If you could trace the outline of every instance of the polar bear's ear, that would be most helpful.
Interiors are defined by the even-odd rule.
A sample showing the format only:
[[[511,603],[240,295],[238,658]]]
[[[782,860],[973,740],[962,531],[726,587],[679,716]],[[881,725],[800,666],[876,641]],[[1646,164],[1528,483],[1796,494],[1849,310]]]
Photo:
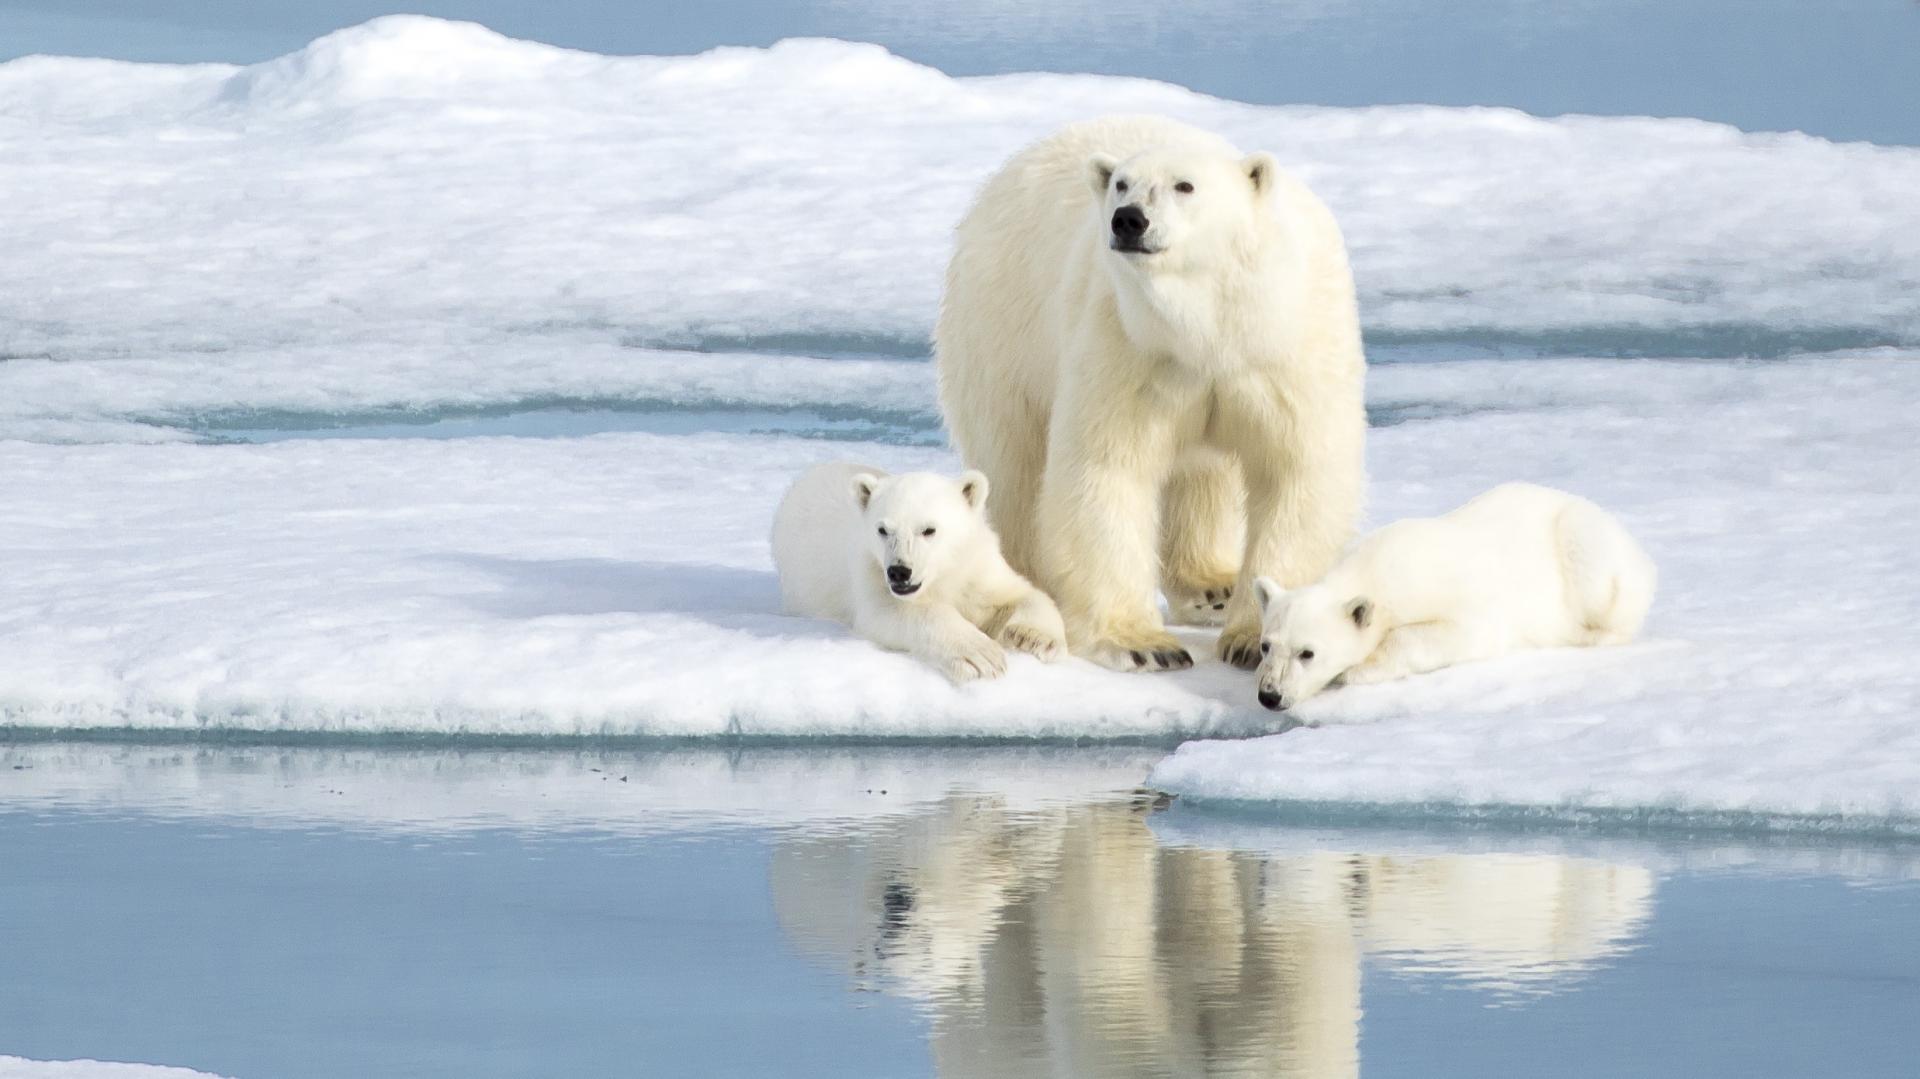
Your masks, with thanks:
[[[1088,173],[1089,181],[1095,193],[1104,196],[1118,163],[1117,159],[1105,153],[1095,153],[1089,160]]]
[[[1356,597],[1347,604],[1347,612],[1356,628],[1363,629],[1369,625],[1373,616],[1373,603],[1365,597]]]
[[[1279,169],[1278,161],[1271,153],[1261,151],[1249,155],[1242,160],[1241,167],[1251,183],[1257,197],[1265,197],[1271,194]]]
[[[989,490],[989,482],[985,474],[977,470],[968,470],[961,475],[958,481],[961,493],[971,508],[977,512],[984,506]]]
[[[1254,591],[1260,612],[1264,614],[1272,604],[1285,596],[1287,591],[1273,577],[1261,576],[1254,580]]]
[[[879,483],[879,478],[871,473],[859,473],[852,477],[850,484],[850,489],[859,507],[864,511],[868,506],[872,496]]]

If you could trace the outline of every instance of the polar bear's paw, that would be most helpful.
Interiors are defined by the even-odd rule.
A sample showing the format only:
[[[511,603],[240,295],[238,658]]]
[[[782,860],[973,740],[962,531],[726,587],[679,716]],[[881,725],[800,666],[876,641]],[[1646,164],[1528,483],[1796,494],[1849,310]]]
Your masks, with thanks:
[[[938,665],[944,674],[955,683],[997,678],[1005,674],[1007,662],[1004,649],[992,639],[977,633],[975,638],[960,642],[944,655]]]
[[[1229,627],[1221,633],[1218,643],[1218,655],[1225,662],[1244,670],[1258,669],[1261,659],[1261,626],[1257,623],[1246,625]]]
[[[1160,630],[1122,634],[1095,642],[1086,653],[1086,658],[1111,669],[1125,672],[1179,670],[1193,666],[1192,655],[1170,634]]]
[[[1194,626],[1215,626],[1224,625],[1226,608],[1233,594],[1232,584],[1228,581],[1215,586],[1191,589],[1177,585],[1170,585],[1165,589],[1169,610],[1170,620],[1178,624]]]
[[[1000,644],[1010,649],[1031,654],[1046,662],[1052,662],[1060,658],[1065,653],[1066,645],[1063,632],[1056,628],[1020,620],[1011,620],[997,634]]]

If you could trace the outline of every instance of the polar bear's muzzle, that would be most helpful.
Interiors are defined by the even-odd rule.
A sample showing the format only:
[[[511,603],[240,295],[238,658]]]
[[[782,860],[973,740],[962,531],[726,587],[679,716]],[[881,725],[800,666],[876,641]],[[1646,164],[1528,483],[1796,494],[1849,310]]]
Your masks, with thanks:
[[[912,595],[919,590],[920,584],[913,581],[911,568],[901,563],[895,563],[888,566],[885,572],[890,590],[894,595],[903,597]]]
[[[1111,231],[1110,248],[1118,252],[1138,254],[1155,254],[1158,250],[1147,245],[1146,235],[1151,223],[1144,210],[1139,205],[1129,204],[1115,210],[1110,223]]]

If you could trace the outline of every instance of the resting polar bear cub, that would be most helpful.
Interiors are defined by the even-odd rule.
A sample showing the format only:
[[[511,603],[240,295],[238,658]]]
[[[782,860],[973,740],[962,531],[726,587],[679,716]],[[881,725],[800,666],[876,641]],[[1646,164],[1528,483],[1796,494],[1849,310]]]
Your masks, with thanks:
[[[1637,633],[1652,602],[1657,572],[1650,558],[1614,518],[1584,498],[1523,482],[1495,487],[1442,517],[1400,520],[1364,537],[1320,582],[1290,592],[1266,577],[1254,582],[1264,621],[1257,698],[1269,709],[1291,708],[1342,676],[1348,684],[1378,682],[1531,648],[1625,643]]]
[[[1007,664],[1002,645],[1050,660],[1065,649],[1064,627],[1054,602],[1008,566],[983,513],[988,491],[987,477],[971,470],[955,480],[929,473],[889,474],[847,462],[815,465],[796,480],[776,511],[771,544],[787,612],[840,621],[882,647],[912,653],[957,681],[1001,676]]]
[[[1114,117],[1072,125],[1016,155],[989,181],[959,227],[934,340],[942,408],[956,446],[996,487],[992,518],[1013,568],[1032,577],[1060,603],[1074,652],[1121,671],[1190,666],[1192,658],[1162,624],[1155,591],[1164,589],[1176,614],[1225,621],[1220,656],[1249,670],[1258,662],[1259,619],[1250,583],[1259,574],[1296,586],[1321,576],[1351,537],[1364,485],[1364,365],[1352,277],[1340,231],[1327,208],[1267,153],[1243,154],[1215,135],[1157,117]]]

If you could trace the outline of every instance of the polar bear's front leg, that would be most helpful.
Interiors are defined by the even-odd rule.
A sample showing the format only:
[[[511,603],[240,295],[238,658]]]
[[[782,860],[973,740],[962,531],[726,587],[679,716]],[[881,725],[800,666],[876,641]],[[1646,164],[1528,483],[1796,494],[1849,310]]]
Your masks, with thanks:
[[[1191,666],[1193,658],[1163,626],[1157,606],[1160,488],[1170,465],[1171,426],[1152,393],[1086,385],[1066,387],[1056,402],[1040,502],[1038,545],[1045,587],[1059,605],[1072,651],[1104,666],[1123,671],[1180,669]]]
[[[1387,632],[1373,653],[1342,676],[1345,683],[1355,685],[1379,683],[1437,670],[1479,657],[1470,635],[1456,622],[1434,621],[1398,626]]]
[[[1001,557],[984,560],[975,583],[976,593],[963,608],[963,614],[976,609],[982,614],[978,621],[981,629],[1007,648],[1032,654],[1049,663],[1067,654],[1068,646],[1063,619],[1052,599],[1013,569]]]
[[[1171,621],[1191,625],[1223,625],[1228,601],[1232,597],[1244,546],[1244,490],[1237,464],[1227,455],[1214,449],[1191,450],[1174,470],[1164,490],[1162,520],[1162,589],[1167,597]]]
[[[856,612],[856,631],[881,646],[909,653],[940,670],[954,682],[997,678],[1006,672],[1006,657],[1003,648],[960,614],[954,607],[944,604],[911,605],[891,601]]]
[[[1246,552],[1218,648],[1221,659],[1247,670],[1259,666],[1260,616],[1252,583],[1256,577],[1270,576],[1289,589],[1317,580],[1331,567],[1353,534],[1365,481],[1364,466],[1365,416],[1358,399],[1335,395],[1323,401],[1301,396],[1286,398],[1276,393],[1264,400],[1241,398],[1228,414],[1244,470],[1247,492]]]
[[[995,637],[1005,647],[1031,654],[1048,663],[1060,658],[1068,648],[1064,621],[1056,606],[1046,594],[1029,586],[1027,594],[1013,605]]]

